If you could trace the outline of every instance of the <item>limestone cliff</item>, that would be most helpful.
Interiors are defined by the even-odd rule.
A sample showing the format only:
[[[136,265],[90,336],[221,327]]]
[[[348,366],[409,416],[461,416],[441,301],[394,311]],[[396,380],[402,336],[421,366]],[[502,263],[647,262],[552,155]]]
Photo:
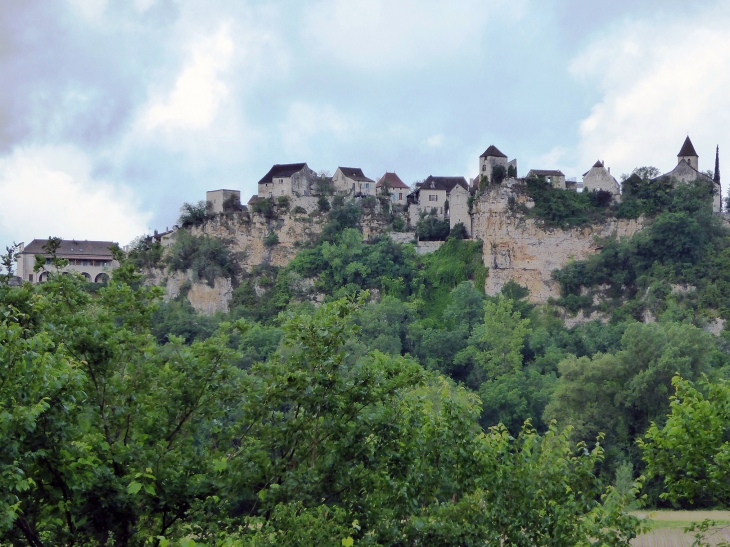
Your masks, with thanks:
[[[484,262],[489,271],[485,289],[488,294],[496,294],[510,279],[530,289],[530,300],[535,303],[545,303],[550,297],[559,298],[559,285],[551,278],[551,272],[562,267],[572,260],[582,260],[599,251],[600,245],[595,239],[605,239],[614,236],[621,238],[631,236],[644,227],[643,220],[609,219],[600,224],[566,230],[548,227],[542,221],[513,212],[521,205],[530,209],[534,206],[519,180],[511,179],[498,186],[492,186],[476,200],[473,206],[472,222],[473,236],[484,241]]]

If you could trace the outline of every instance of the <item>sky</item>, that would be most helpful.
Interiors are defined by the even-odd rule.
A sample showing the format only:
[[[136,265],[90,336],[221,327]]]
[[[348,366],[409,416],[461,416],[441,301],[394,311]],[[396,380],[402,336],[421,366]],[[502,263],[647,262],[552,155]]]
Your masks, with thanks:
[[[669,172],[685,137],[689,134],[700,157],[700,170],[713,169],[716,144],[727,159],[728,187],[730,177],[730,2],[657,0],[310,0],[306,2],[281,0],[0,0],[0,251],[8,244],[51,236],[128,243],[137,236],[174,225],[182,203],[203,200],[207,189],[240,189],[244,202],[257,191],[256,183],[274,163],[306,162],[313,170],[333,173],[338,166],[361,167],[371,179],[393,170],[408,184],[431,175],[477,176],[479,155],[492,143],[517,163],[519,175],[531,169],[560,169],[569,177],[579,177],[600,158],[616,177],[648,164]]]

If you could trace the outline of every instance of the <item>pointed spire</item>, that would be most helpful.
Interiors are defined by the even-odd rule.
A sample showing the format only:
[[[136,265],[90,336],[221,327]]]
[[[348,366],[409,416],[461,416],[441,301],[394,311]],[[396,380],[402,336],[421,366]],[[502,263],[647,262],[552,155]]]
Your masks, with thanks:
[[[719,155],[719,144],[716,149],[716,157],[715,164],[714,175],[713,179],[716,184],[720,184],[720,176]]]
[[[679,153],[678,152],[678,157],[698,156],[693,146],[689,136],[687,136]]]

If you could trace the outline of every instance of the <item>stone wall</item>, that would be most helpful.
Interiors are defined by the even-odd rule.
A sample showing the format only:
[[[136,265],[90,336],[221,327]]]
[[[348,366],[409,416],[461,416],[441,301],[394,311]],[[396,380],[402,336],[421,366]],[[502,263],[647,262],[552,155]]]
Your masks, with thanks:
[[[629,237],[645,227],[642,219],[635,220],[611,219],[602,224],[566,230],[545,227],[542,221],[521,216],[510,211],[508,206],[510,196],[514,196],[515,202],[531,208],[535,205],[528,197],[522,184],[517,179],[509,179],[501,185],[491,187],[475,202],[472,221],[473,237],[484,241],[484,264],[490,269],[485,288],[489,295],[497,294],[510,279],[530,289],[530,300],[535,303],[545,303],[550,297],[559,298],[559,285],[551,278],[551,272],[562,267],[572,260],[582,260],[601,250],[597,240],[616,236],[620,238]]]

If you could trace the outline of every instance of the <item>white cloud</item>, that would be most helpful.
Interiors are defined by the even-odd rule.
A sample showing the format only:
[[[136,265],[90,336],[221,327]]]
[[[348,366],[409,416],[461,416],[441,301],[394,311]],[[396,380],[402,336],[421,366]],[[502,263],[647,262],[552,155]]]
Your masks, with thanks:
[[[282,137],[282,141],[285,147],[291,154],[301,155],[309,153],[308,141],[315,136],[323,133],[334,136],[340,140],[348,140],[352,138],[358,124],[357,120],[352,119],[340,113],[330,105],[314,105],[302,102],[295,102],[290,105],[286,120],[279,127]]]
[[[192,58],[177,79],[173,90],[164,98],[155,98],[142,115],[142,125],[148,132],[157,128],[170,129],[205,129],[212,123],[218,113],[220,103],[228,94],[229,90],[222,77],[229,67],[235,44],[231,38],[229,24],[224,24],[216,34],[197,43],[192,49]]]
[[[443,142],[443,135],[441,134],[436,134],[427,138],[425,142],[429,147],[433,148],[442,146]]]
[[[448,2],[441,0],[324,0],[310,6],[304,19],[305,39],[324,55],[331,56],[349,66],[355,65],[359,68],[376,69],[390,68],[407,64],[411,66],[428,66],[438,60],[451,59],[458,52],[473,55],[477,51],[488,21],[495,19],[504,24],[523,15],[527,3],[523,0],[509,2],[502,0],[452,0]]]
[[[714,165],[714,148],[716,143],[730,145],[730,73],[725,69],[730,63],[730,11],[726,4],[689,19],[673,20],[644,20],[627,23],[597,40],[571,63],[570,72],[578,79],[598,87],[602,94],[601,100],[591,108],[590,115],[580,123],[579,167],[588,167],[599,158],[614,166],[614,173],[629,172],[634,166],[654,165],[665,171],[675,167],[677,153],[688,132],[700,156],[700,170],[712,169]]]
[[[12,240],[29,242],[33,239],[53,236],[94,240],[114,240],[124,245],[138,235],[146,232],[150,214],[141,212],[133,195],[127,189],[116,187],[105,181],[96,180],[91,174],[90,160],[79,150],[69,146],[17,148],[11,155],[0,158],[0,238],[8,243]]]
[[[136,10],[140,13],[144,13],[149,9],[155,4],[156,0],[134,0],[134,6]]]
[[[108,0],[68,0],[70,5],[76,10],[90,23],[99,24],[103,22]]]

